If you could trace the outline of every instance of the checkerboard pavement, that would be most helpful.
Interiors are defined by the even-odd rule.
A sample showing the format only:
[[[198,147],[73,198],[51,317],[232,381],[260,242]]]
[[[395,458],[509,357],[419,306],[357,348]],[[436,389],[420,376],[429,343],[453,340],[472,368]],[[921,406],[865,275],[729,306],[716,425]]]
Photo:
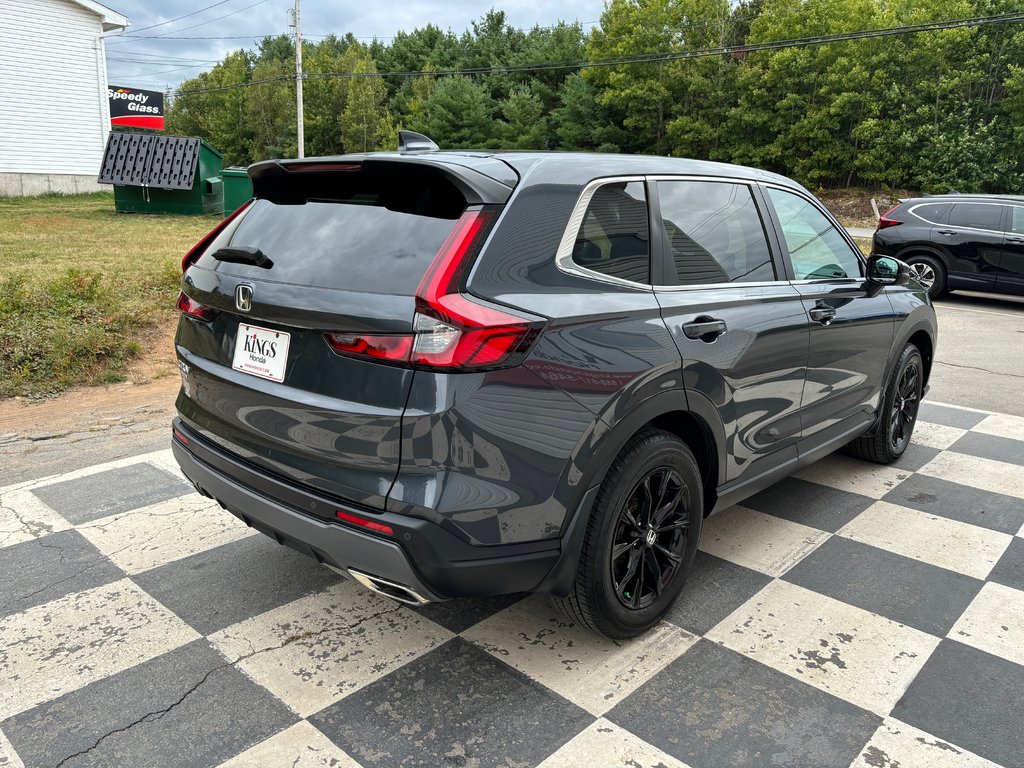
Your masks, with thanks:
[[[691,581],[667,620],[641,638],[616,644],[568,625],[540,596],[458,601],[412,609],[378,597],[247,528],[189,489],[167,450],[0,489],[0,766],[467,766],[843,766],[1024,766],[1024,418],[926,403],[910,450],[898,464],[883,468],[835,455],[707,521]]]

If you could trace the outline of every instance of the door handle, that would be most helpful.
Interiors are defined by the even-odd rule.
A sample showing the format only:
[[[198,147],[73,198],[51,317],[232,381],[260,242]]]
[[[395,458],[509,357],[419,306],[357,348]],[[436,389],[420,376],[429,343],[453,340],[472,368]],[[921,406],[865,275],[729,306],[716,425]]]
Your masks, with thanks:
[[[836,308],[828,306],[817,306],[809,310],[809,315],[812,320],[826,326],[832,322],[836,316]]]
[[[698,339],[707,343],[714,342],[716,339],[727,331],[727,326],[724,320],[701,316],[697,318],[692,322],[684,324],[681,327],[686,337],[690,339]]]
[[[940,234],[950,236],[957,234],[957,232],[952,230],[938,230],[937,233]]]
[[[1007,236],[1006,241],[1012,243],[1024,243],[1024,238],[1018,237],[1008,237]]]

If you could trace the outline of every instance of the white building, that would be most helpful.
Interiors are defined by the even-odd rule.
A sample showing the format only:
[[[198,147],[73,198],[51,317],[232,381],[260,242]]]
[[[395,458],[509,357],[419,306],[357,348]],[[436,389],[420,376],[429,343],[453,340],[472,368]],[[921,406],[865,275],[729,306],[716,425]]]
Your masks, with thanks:
[[[0,0],[0,196],[32,195],[47,192],[84,192],[102,189],[96,181],[110,125],[104,42],[104,35],[124,29],[128,24],[127,18],[92,0]]]

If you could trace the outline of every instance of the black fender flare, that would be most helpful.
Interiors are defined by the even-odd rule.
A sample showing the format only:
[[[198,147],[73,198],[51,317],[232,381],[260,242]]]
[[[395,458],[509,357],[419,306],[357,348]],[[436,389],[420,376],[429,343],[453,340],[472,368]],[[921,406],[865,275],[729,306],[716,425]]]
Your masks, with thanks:
[[[563,529],[561,537],[561,555],[547,576],[535,591],[565,598],[570,592],[592,507],[601,483],[613,461],[632,436],[641,430],[643,426],[663,415],[676,412],[687,413],[703,422],[711,435],[701,435],[701,440],[709,438],[713,444],[710,448],[716,452],[718,477],[711,480],[715,488],[723,483],[725,467],[725,432],[717,409],[704,395],[677,389],[657,394],[641,402],[623,416],[612,426],[595,431],[594,438],[597,442],[580,485],[581,490],[573,511]],[[710,509],[706,498],[705,508]]]

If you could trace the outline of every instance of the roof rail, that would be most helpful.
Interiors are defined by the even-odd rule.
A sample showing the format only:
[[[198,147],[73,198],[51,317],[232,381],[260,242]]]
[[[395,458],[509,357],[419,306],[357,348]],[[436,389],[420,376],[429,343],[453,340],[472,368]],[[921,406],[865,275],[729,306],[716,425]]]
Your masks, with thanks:
[[[439,149],[438,145],[428,137],[422,134],[416,132],[404,130],[400,130],[398,151],[402,153],[422,151],[435,151]]]

